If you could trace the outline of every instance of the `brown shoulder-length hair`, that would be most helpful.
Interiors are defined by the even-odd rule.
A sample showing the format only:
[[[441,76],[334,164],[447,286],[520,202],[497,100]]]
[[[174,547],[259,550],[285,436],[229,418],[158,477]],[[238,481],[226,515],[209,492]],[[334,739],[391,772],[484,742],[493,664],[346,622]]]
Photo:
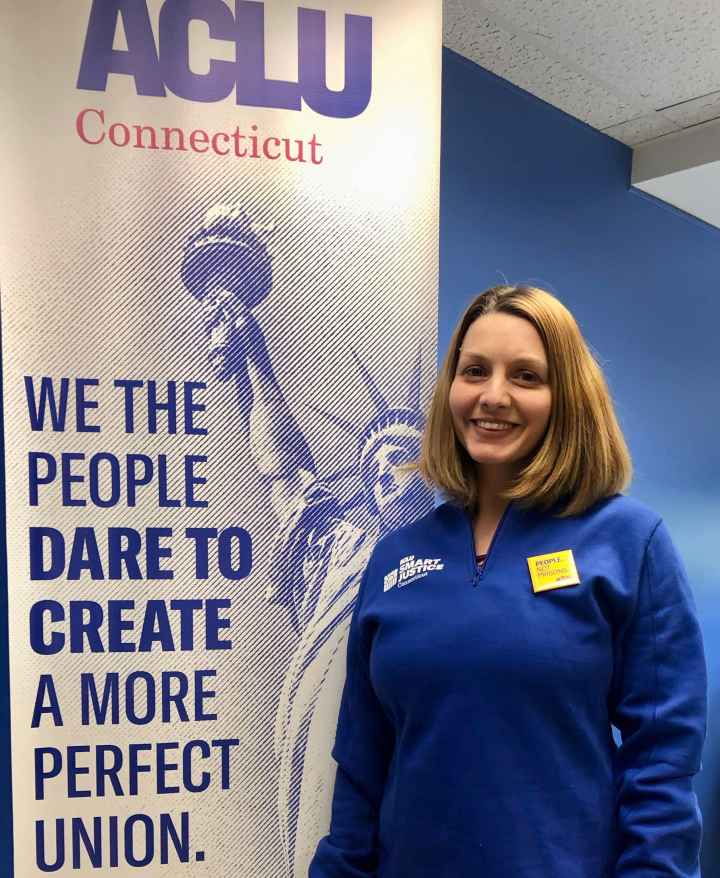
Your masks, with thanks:
[[[632,479],[632,463],[602,370],[588,347],[572,314],[555,296],[537,286],[502,286],[491,287],[476,297],[467,308],[455,330],[437,381],[424,433],[418,469],[425,480],[468,509],[476,510],[480,484],[477,467],[456,437],[449,405],[449,393],[457,368],[460,349],[470,325],[484,314],[495,312],[511,314],[529,321],[541,337],[548,361],[552,404],[546,433],[502,497],[517,502],[521,507],[554,508],[558,517],[580,514],[599,500],[625,490]]]

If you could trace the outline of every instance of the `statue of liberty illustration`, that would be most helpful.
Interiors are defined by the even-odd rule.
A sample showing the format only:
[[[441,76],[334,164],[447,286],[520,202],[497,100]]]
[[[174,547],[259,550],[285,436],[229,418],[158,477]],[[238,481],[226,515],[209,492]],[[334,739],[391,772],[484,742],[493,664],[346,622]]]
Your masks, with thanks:
[[[318,840],[327,831],[336,766],[330,755],[345,672],[346,638],[362,572],[379,536],[423,514],[432,507],[432,494],[415,471],[397,471],[398,465],[418,458],[423,420],[420,408],[420,354],[408,382],[408,396],[402,405],[390,406],[356,353],[351,353],[376,412],[367,423],[356,425],[310,405],[313,410],[351,438],[348,455],[336,472],[321,476],[316,469],[310,448],[277,383],[262,330],[251,310],[269,295],[273,282],[271,259],[261,232],[240,207],[219,204],[207,212],[204,223],[187,241],[182,264],[182,281],[203,307],[210,365],[218,381],[236,380],[238,405],[249,418],[250,452],[255,466],[268,485],[276,527],[266,599],[286,607],[298,637],[280,694],[275,721],[274,750],[279,766],[278,815],[287,877],[303,877]],[[331,488],[340,478],[353,479],[355,490],[349,500],[341,502]],[[363,502],[373,524],[367,529],[350,521],[349,511]]]

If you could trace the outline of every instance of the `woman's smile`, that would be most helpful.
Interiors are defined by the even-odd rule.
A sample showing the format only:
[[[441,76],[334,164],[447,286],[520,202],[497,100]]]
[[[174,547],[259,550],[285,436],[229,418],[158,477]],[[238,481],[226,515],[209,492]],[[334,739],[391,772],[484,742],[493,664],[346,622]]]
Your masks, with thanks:
[[[506,435],[513,432],[518,425],[508,422],[495,421],[484,419],[471,419],[471,422],[476,428],[481,435],[495,436]]]

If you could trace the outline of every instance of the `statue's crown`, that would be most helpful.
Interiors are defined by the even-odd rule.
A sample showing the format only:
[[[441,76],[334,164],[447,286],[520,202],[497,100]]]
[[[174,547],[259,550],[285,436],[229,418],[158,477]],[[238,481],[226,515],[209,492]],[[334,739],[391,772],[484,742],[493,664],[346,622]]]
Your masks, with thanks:
[[[417,409],[402,406],[387,409],[379,413],[366,425],[361,438],[359,449],[360,472],[365,496],[372,509],[374,504],[373,491],[376,476],[374,470],[374,455],[383,444],[396,443],[405,446],[410,452],[409,460],[418,456],[423,432],[424,422],[422,412]]]

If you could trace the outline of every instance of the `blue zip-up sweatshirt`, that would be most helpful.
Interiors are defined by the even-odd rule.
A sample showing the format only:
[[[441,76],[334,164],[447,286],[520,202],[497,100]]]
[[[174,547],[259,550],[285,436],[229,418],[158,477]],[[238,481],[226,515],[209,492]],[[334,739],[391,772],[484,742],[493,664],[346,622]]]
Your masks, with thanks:
[[[698,878],[701,819],[691,779],[699,769],[706,724],[706,671],[701,635],[685,570],[662,519],[637,500],[618,494],[600,501],[583,514],[562,519],[509,504],[498,526],[482,570],[476,566],[471,520],[460,507],[449,502],[378,542],[364,574],[349,632],[346,676],[332,756],[338,764],[329,834],[321,840],[308,871],[312,878]],[[534,593],[527,558],[565,550],[572,551],[580,583]],[[623,743],[616,747],[610,724],[619,729]]]

